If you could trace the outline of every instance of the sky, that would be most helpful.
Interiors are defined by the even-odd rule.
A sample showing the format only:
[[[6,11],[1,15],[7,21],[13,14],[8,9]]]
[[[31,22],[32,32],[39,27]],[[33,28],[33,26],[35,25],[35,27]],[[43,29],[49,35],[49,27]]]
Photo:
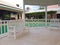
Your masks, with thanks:
[[[23,9],[23,0],[3,0],[1,1],[5,1],[12,4],[19,4],[21,9],[22,7]],[[28,7],[31,9],[29,10],[35,10],[39,9],[39,6],[38,6],[26,5],[25,8]]]

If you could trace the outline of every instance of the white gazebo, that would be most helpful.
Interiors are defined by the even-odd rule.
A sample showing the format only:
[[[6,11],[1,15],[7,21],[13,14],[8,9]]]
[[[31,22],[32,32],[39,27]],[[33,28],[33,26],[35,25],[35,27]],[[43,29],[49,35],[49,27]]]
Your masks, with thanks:
[[[45,6],[45,21],[47,26],[47,6],[51,5],[55,5],[58,4],[59,5],[60,4],[60,0],[23,0],[24,5],[23,3],[23,8],[24,12],[23,10],[24,14],[24,20],[25,18],[25,5],[38,5]]]

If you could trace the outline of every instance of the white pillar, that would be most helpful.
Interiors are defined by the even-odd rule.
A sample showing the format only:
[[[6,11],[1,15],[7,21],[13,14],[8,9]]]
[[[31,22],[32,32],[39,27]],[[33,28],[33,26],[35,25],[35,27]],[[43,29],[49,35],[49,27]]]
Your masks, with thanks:
[[[23,12],[22,19],[26,20],[25,19],[25,7],[24,0],[23,1]]]
[[[25,26],[25,7],[24,0],[23,1],[23,13],[22,17],[24,24],[24,28]]]
[[[45,22],[47,28],[47,6],[45,6]]]

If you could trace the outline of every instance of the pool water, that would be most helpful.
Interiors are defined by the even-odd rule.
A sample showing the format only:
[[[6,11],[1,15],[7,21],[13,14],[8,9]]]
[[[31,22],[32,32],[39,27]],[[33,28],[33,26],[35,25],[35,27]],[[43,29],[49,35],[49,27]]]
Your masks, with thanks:
[[[30,27],[42,27],[46,26],[46,24],[44,23],[35,23],[31,22],[33,23],[25,23],[25,26]],[[49,23],[47,23],[47,27],[48,26],[51,24]]]

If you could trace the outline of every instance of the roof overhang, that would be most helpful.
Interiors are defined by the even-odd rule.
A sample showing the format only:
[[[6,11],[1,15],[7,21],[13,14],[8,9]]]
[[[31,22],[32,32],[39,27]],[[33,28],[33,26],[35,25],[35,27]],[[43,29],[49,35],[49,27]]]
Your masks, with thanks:
[[[24,4],[27,5],[39,5],[46,6],[51,5],[60,4],[60,0],[24,0]]]
[[[0,4],[0,10],[5,10],[15,12],[19,12],[19,13],[23,11],[22,9],[14,7],[8,6],[9,5]]]

